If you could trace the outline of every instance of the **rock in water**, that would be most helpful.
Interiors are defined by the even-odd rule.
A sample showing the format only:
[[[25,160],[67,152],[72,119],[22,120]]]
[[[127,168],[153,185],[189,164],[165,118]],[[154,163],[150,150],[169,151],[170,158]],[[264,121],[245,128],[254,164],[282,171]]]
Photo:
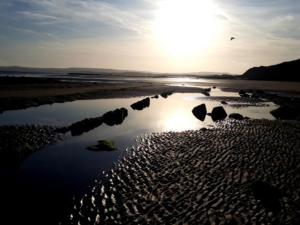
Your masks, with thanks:
[[[211,115],[213,121],[223,120],[227,117],[227,113],[226,112],[222,106],[217,107],[213,108]]]
[[[201,104],[201,105],[194,107],[192,111],[193,115],[198,119],[202,121],[204,121],[206,116],[207,110],[206,111],[206,106],[205,104]]]
[[[205,91],[201,94],[205,94],[204,95],[209,97],[210,95],[210,93],[206,91]]]
[[[272,210],[272,211],[276,212],[280,211],[281,207],[280,200],[280,193],[278,189],[265,182],[261,181],[255,181],[251,186],[252,191],[253,191],[255,198],[261,201],[263,206],[267,208]]]
[[[123,108],[122,108],[111,111],[110,111],[106,113],[102,116],[103,120],[104,123],[110,126],[118,125],[122,123],[126,117],[127,117],[128,113],[127,109]]]
[[[293,108],[288,106],[281,106],[281,107],[277,109],[270,112],[276,119],[289,120],[296,120],[299,115],[300,117],[300,109]]]
[[[244,90],[240,90],[239,93],[240,96],[243,97],[250,97]]]
[[[165,92],[161,93],[161,95],[163,98],[167,98],[168,96],[174,94],[171,92]]]
[[[111,151],[116,150],[116,146],[115,145],[112,141],[106,140],[99,140],[97,145],[95,145],[87,147],[88,150],[95,151]]]
[[[146,98],[131,105],[131,108],[135,110],[143,110],[145,108],[150,106],[150,98],[148,98],[150,97]]]
[[[235,113],[233,113],[229,115],[229,118],[237,120],[243,120],[244,118],[241,114]]]
[[[69,129],[71,132],[72,136],[77,136],[94,129],[99,126],[101,126],[103,121],[102,117],[98,117],[94,118],[88,118],[78,122],[72,124],[69,128]]]

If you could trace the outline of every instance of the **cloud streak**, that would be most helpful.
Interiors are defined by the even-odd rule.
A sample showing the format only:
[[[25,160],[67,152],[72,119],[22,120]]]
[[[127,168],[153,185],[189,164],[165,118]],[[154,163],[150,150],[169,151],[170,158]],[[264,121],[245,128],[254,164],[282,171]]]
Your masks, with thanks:
[[[174,64],[157,50],[151,41],[152,29],[155,18],[155,14],[160,2],[165,0],[5,0],[0,2],[0,30],[2,34],[0,48],[4,55],[0,64],[4,62],[13,64],[24,63],[32,65],[56,66],[49,62],[56,62],[59,66],[66,65],[71,66],[72,60],[77,63],[86,62],[83,66],[91,66],[91,61],[96,66],[100,66],[120,68],[165,71],[169,68],[171,72]],[[295,58],[300,50],[300,0],[211,0],[217,4],[221,11],[214,16],[224,25],[225,33],[204,58],[196,58],[185,67],[190,71],[209,70],[217,71],[240,72],[254,65],[270,64]],[[234,42],[227,42],[230,36],[238,37]],[[83,54],[82,59],[77,55]],[[99,62],[96,60],[98,55]]]
[[[146,35],[149,31],[149,21],[145,18],[143,18],[142,11],[137,9],[133,10],[118,8],[117,6],[107,2],[102,1],[86,0],[43,0],[39,1],[33,0],[20,0],[15,2],[15,4],[21,2],[29,6],[30,10],[22,10],[18,11],[19,20],[27,20],[32,29],[39,29],[34,25],[51,25],[53,26],[58,25],[67,27],[68,26],[77,27],[75,26],[80,26],[88,28],[91,24],[101,27],[105,26],[109,33],[109,28],[124,30],[130,31],[142,36]]]

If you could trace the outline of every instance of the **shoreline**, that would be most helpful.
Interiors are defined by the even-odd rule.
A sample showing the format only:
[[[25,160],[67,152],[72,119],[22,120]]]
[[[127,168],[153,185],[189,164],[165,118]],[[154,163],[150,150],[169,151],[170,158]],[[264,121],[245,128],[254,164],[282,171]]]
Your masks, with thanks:
[[[0,89],[0,113],[9,110],[25,109],[30,107],[34,107],[47,104],[61,103],[79,100],[115,98],[124,98],[146,96],[156,95],[164,92],[181,93],[200,93],[204,94],[208,93],[205,89],[216,86],[225,91],[235,91],[237,92],[242,89],[245,90],[260,90],[278,93],[283,92],[293,96],[300,96],[300,92],[299,83],[295,82],[271,82],[232,80],[227,80],[227,83],[189,83],[185,85],[172,86],[165,82],[131,82],[129,81],[125,83],[98,83],[76,82],[68,82],[50,78],[5,78],[1,78]]]
[[[244,194],[249,194],[240,184],[244,173],[238,172],[246,168],[238,163],[245,160],[239,158],[240,148],[245,148],[246,153],[242,155],[250,159],[257,157],[262,143],[264,148],[268,148],[267,142],[271,142],[274,147],[285,147],[295,155],[291,145],[299,145],[298,137],[300,132],[300,123],[294,120],[289,122],[260,120],[244,120],[239,122],[228,118],[223,125],[219,124],[219,128],[203,129],[191,131],[162,133],[149,135],[137,143],[136,150],[144,150],[130,152],[114,167],[115,175],[112,171],[109,175],[117,186],[119,194],[109,192],[110,188],[109,183],[100,183],[95,185],[97,196],[93,202],[88,202],[95,196],[87,194],[88,200],[84,197],[80,206],[76,201],[76,207],[79,211],[72,212],[73,221],[67,221],[67,224],[79,222],[85,224],[92,224],[87,219],[96,220],[100,214],[100,223],[131,224],[133,220],[151,224],[161,221],[165,223],[174,217],[180,221],[180,213],[185,222],[189,221],[190,216],[201,224],[218,219],[214,222],[219,225],[220,221],[235,222],[246,219],[244,215],[251,211],[247,218],[257,218],[258,224],[262,221],[273,222],[268,211],[263,208],[257,200],[250,196],[251,208],[239,203],[231,206],[241,214],[236,215],[229,210],[233,199],[250,200],[240,196],[230,195],[220,203],[214,194],[220,194],[218,190],[226,186],[227,190]],[[149,97],[158,94],[183,93],[202,93],[205,100],[234,102],[235,104],[246,103],[250,106],[267,101],[275,102],[279,105],[289,105],[300,108],[300,98],[285,97],[272,93],[261,91],[245,90],[235,97],[217,96],[210,96],[209,86],[202,85],[198,87],[180,86],[171,86],[164,83],[126,83],[122,84],[94,83],[73,83],[56,81],[52,82],[46,80],[35,83],[31,80],[25,84],[1,84],[4,88],[0,90],[0,101],[7,102],[6,108],[2,105],[3,109],[12,109],[84,99],[109,98],[129,98],[135,96],[145,96]],[[19,149],[20,156],[13,151],[9,153],[19,157],[6,163],[16,162],[16,167],[27,156],[53,141],[59,141],[59,137],[64,137],[57,128],[72,132],[72,127],[75,135],[88,131],[104,121],[103,116],[94,118],[85,118],[66,127],[47,127],[32,125],[18,126],[0,126],[1,135],[8,133],[10,138],[3,138],[2,145],[9,149]],[[232,170],[233,165],[231,183],[223,183],[215,185],[215,174],[219,177],[228,176],[220,173]],[[258,162],[263,164],[271,158],[282,153],[277,151],[275,155],[269,151],[261,158],[257,158]],[[114,207],[120,212],[121,221],[101,221],[108,216],[119,217],[115,214]],[[194,208],[185,214],[185,203],[196,201],[199,209]],[[133,200],[125,193],[133,191],[127,188],[133,188],[136,195]],[[293,161],[290,156],[282,155],[283,163]],[[182,173],[179,180],[175,181],[176,177],[170,169]],[[226,152],[230,152],[237,164],[233,164],[229,160]],[[230,185],[239,175],[238,187]],[[241,87],[233,83],[235,93],[239,91]],[[205,193],[199,199],[195,193],[198,187],[198,193]],[[29,141],[41,138],[37,145]],[[127,166],[135,171],[121,171]],[[267,178],[268,185],[278,185]],[[175,196],[164,202],[164,196]],[[169,217],[165,218],[160,214],[163,210]],[[124,181],[114,180],[116,174]],[[246,180],[248,186],[254,180]],[[175,205],[183,199],[183,205]],[[133,177],[127,180],[126,173]],[[199,188],[194,182],[202,183]],[[139,195],[148,197],[140,200]],[[104,192],[100,191],[101,186],[105,188]],[[173,192],[166,191],[170,186]],[[164,163],[160,163],[161,158],[165,159]],[[225,90],[232,91],[229,86]],[[14,86],[14,91],[8,91]],[[253,155],[247,156],[247,151]],[[203,171],[193,171],[199,168]],[[200,176],[194,178],[195,173]],[[95,209],[91,213],[88,209]],[[193,167],[194,162],[198,167]],[[118,204],[113,204],[112,199]],[[217,88],[223,88],[216,84]],[[57,219],[58,215],[51,219]],[[248,173],[253,172],[250,168]],[[159,195],[161,189],[163,194]],[[93,214],[98,211],[98,215]]]

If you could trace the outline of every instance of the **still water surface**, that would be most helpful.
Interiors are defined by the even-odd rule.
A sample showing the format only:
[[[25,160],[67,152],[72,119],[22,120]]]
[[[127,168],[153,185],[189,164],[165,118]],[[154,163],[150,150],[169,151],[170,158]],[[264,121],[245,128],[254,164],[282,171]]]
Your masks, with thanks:
[[[167,98],[151,99],[150,107],[140,111],[131,110],[131,104],[142,99],[142,97],[136,98],[110,99],[85,100],[41,106],[24,110],[8,111],[0,115],[0,124],[37,124],[61,126],[68,125],[86,118],[97,117],[108,111],[123,107],[128,108],[128,116],[121,125],[115,126],[102,125],[95,129],[80,136],[73,137],[69,134],[65,135],[64,140],[38,151],[26,159],[21,166],[16,178],[18,186],[27,197],[21,201],[32,201],[29,207],[33,207],[29,211],[33,212],[46,213],[46,217],[56,216],[68,205],[72,196],[79,196],[87,190],[88,186],[92,184],[94,179],[100,176],[102,171],[109,170],[112,166],[122,155],[126,148],[133,145],[137,137],[147,133],[158,132],[191,130],[214,125],[211,118],[207,116],[204,122],[200,121],[193,116],[192,109],[199,104],[205,103],[209,113],[213,107],[223,105],[218,101],[212,101],[201,94],[174,94]],[[223,106],[228,114],[236,112],[254,119],[274,119],[269,112],[278,107],[269,101],[268,106],[256,106],[236,108],[227,105]],[[119,150],[112,152],[95,152],[89,151],[85,148],[96,143],[103,138],[114,141]],[[224,92],[218,89],[211,92],[213,96],[222,96],[236,97],[238,93]]]

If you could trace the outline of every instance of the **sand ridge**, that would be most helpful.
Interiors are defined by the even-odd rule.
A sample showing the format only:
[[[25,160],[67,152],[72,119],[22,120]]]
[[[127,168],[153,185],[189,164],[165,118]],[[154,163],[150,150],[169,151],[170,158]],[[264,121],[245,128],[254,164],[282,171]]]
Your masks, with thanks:
[[[140,140],[137,146],[128,151],[124,158],[98,183],[79,201],[75,202],[74,207],[67,220],[62,224],[226,224],[299,224],[300,195],[300,123],[295,121],[289,122],[260,120],[220,122],[216,128],[195,131],[173,132],[158,134],[152,134]],[[255,181],[263,181],[278,189],[281,194],[279,211],[267,208],[254,196],[251,186]]]

